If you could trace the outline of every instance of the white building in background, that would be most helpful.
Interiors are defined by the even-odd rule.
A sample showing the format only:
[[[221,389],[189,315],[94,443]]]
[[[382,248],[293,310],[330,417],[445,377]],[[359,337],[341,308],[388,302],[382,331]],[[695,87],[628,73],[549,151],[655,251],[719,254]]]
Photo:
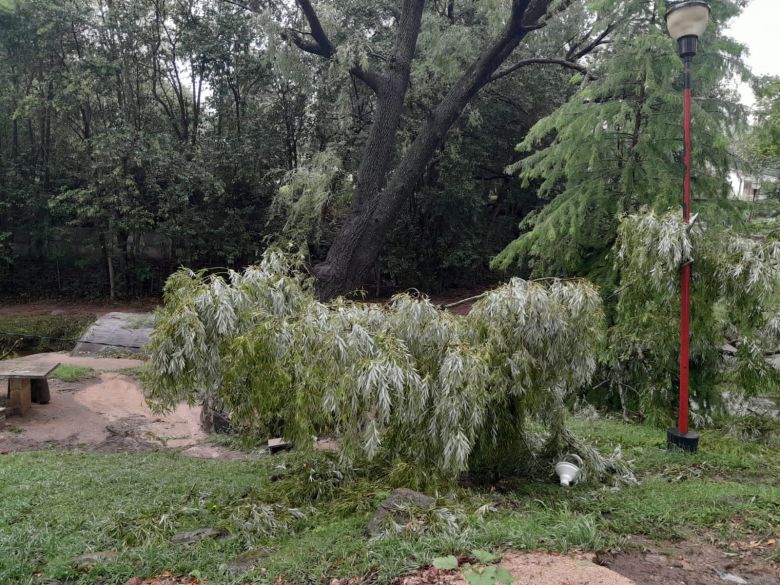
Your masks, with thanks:
[[[731,176],[731,182],[734,193],[737,198],[744,201],[758,201],[766,199],[770,195],[776,195],[780,189],[780,168],[766,169],[759,174],[742,174],[738,172],[734,172]]]

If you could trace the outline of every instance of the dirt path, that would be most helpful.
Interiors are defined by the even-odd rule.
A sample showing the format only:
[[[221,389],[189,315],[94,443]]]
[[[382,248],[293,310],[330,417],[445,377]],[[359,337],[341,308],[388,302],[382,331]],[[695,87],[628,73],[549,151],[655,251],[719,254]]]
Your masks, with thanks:
[[[8,304],[0,300],[0,316],[34,316],[57,315],[90,315],[101,316],[111,312],[118,311],[132,313],[143,313],[153,311],[159,301],[154,299],[150,299],[131,303],[112,302],[103,300],[91,302],[87,301],[73,301],[73,302],[57,300],[15,304]]]
[[[594,563],[594,555],[580,553],[568,555],[563,555],[540,552],[507,552],[498,565],[506,570],[514,577],[513,585],[640,585],[614,571]],[[429,568],[398,580],[396,585],[467,585],[467,581],[461,574],[460,570],[444,571],[433,568]]]
[[[75,357],[60,352],[27,356],[19,361],[71,364],[90,367],[100,372],[97,377],[80,382],[65,382],[50,379],[51,402],[45,405],[33,404],[31,411],[23,417],[13,416],[6,419],[5,426],[0,428],[0,451],[23,451],[55,448],[110,452],[146,451],[167,448],[175,449],[185,455],[206,458],[235,459],[244,458],[243,454],[207,445],[207,435],[200,429],[200,407],[181,404],[172,412],[161,415],[153,413],[145,401],[141,386],[134,377],[117,371],[142,365],[141,360],[113,358]]]

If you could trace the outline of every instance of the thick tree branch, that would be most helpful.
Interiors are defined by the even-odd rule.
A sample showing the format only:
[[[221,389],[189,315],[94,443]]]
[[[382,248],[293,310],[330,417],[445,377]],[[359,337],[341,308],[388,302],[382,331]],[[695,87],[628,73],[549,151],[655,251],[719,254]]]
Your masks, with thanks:
[[[311,40],[299,32],[290,29],[283,35],[302,50],[306,52],[320,56],[327,59],[332,59],[336,53],[336,48],[327,35],[310,0],[296,0],[304,15],[310,29]],[[374,91],[378,91],[380,80],[380,76],[376,73],[354,64],[348,69],[352,75],[359,79]]]
[[[473,97],[490,81],[492,76],[530,31],[545,26],[549,7],[562,5],[551,0],[512,0],[510,18],[500,34],[487,44],[477,59],[467,68],[442,99],[404,153],[386,183],[384,177],[387,161],[388,145],[394,146],[398,112],[394,112],[394,124],[387,126],[387,131],[368,139],[375,149],[382,152],[380,159],[384,163],[379,173],[365,172],[366,178],[372,179],[368,185],[358,179],[358,196],[354,199],[352,208],[328,252],[326,260],[314,268],[318,281],[318,294],[323,298],[329,298],[348,291],[357,285],[376,260],[386,234],[400,207],[413,190],[436,149],[440,147],[450,128]],[[360,170],[371,171],[371,149],[366,148]],[[419,17],[423,0],[404,0],[405,10],[409,4],[417,9],[412,13]],[[375,119],[372,134],[381,128]]]
[[[309,51],[330,59],[335,53],[335,47],[330,41],[321,24],[313,6],[309,0],[296,0],[305,17],[311,30],[311,35],[317,48],[317,51]],[[304,51],[306,49],[299,45]]]
[[[575,70],[593,79],[593,77],[587,68],[580,64],[561,58],[529,58],[517,62],[510,66],[498,71],[490,78],[490,83],[511,74],[521,68],[532,65],[537,65],[552,64]]]

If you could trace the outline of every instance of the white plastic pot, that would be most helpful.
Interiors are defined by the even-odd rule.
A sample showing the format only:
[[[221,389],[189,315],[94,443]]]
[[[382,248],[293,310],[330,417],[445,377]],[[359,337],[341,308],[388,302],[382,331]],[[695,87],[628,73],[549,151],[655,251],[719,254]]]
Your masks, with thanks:
[[[572,487],[581,480],[583,475],[581,470],[582,462],[581,458],[576,455],[567,455],[562,461],[556,464],[555,471],[560,480],[560,485],[564,487]],[[579,465],[566,461],[567,458],[576,459]]]

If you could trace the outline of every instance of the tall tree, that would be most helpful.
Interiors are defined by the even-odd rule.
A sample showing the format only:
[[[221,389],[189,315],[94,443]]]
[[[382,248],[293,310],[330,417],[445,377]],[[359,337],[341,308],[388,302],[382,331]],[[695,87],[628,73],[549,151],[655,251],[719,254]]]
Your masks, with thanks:
[[[302,50],[329,59],[346,59],[350,74],[366,85],[373,93],[375,105],[373,120],[364,145],[357,171],[355,191],[350,207],[324,261],[314,267],[320,298],[329,298],[349,291],[360,284],[376,260],[387,235],[403,204],[420,180],[436,151],[445,142],[448,131],[481,89],[498,78],[523,65],[550,62],[551,56],[510,66],[504,71],[498,70],[530,33],[546,26],[554,15],[566,9],[572,2],[548,0],[512,0],[507,12],[498,16],[503,23],[492,37],[464,67],[447,91],[431,108],[426,120],[414,132],[414,137],[400,153],[398,131],[403,115],[425,9],[425,0],[404,0],[399,9],[392,5],[382,7],[394,27],[394,38],[385,54],[369,46],[365,52],[336,44],[326,30],[311,0],[298,0],[298,5],[309,28],[306,35],[290,28],[286,36]],[[457,6],[451,2],[440,18],[457,23]],[[557,58],[555,62],[578,69],[584,68],[564,58]],[[573,56],[581,57],[588,51]]]
[[[605,257],[615,240],[619,216],[647,205],[662,210],[679,204],[682,181],[681,62],[665,27],[663,2],[634,0],[629,2],[603,1],[597,18],[618,23],[611,35],[612,43],[595,65],[590,78],[584,78],[577,95],[534,126],[517,149],[526,156],[510,168],[527,184],[536,184],[546,204],[523,221],[521,237],[507,246],[494,262],[495,267],[530,269],[538,274],[593,275],[608,266]],[[693,110],[694,158],[694,197],[711,201],[725,198],[731,192],[727,180],[732,164],[732,131],[744,123],[745,113],[735,94],[723,81],[747,73],[741,58],[744,48],[725,35],[725,23],[740,11],[740,2],[733,0],[712,1],[712,21],[696,60]],[[697,200],[697,211],[705,211],[709,219],[715,219],[714,207]]]

